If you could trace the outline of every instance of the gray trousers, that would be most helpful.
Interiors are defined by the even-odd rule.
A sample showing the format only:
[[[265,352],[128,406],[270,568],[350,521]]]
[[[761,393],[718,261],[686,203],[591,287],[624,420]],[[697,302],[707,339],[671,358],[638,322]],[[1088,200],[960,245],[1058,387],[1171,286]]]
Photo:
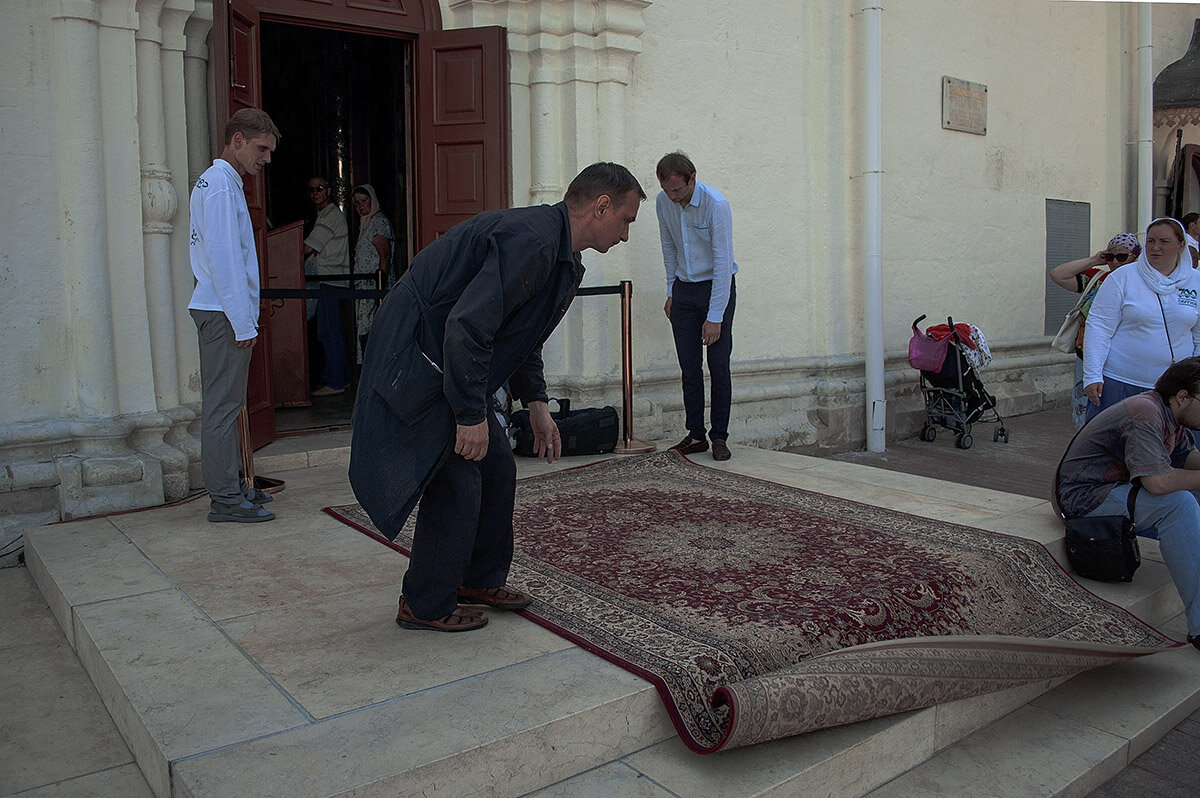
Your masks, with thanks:
[[[238,348],[232,326],[223,312],[191,309],[190,313],[198,329],[202,390],[201,463],[204,484],[213,500],[229,504],[239,504],[244,498],[240,480],[241,458],[237,422],[247,396],[248,377],[252,348]]]

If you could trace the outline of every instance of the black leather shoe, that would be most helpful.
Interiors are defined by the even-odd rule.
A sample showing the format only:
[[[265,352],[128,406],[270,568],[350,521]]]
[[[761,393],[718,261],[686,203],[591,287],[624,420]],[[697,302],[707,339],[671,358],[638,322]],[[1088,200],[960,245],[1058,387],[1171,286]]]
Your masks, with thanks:
[[[685,455],[698,453],[706,451],[709,446],[707,440],[697,441],[688,437],[684,438],[681,442],[669,448]]]
[[[712,456],[715,461],[725,461],[731,459],[731,453],[725,441],[714,439],[712,442]]]
[[[1188,635],[1187,642],[1200,649],[1200,636],[1194,636]]]

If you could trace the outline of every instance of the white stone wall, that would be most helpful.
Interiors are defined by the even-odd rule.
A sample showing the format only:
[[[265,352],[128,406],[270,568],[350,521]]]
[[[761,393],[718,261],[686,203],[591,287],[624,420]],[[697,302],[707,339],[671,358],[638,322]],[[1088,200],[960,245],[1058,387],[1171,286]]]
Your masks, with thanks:
[[[643,438],[681,433],[682,413],[671,333],[662,312],[664,279],[653,205],[655,162],[668,150],[683,149],[733,204],[738,275],[733,438],[765,445],[845,446],[861,441],[863,49],[862,3],[686,0],[441,0],[446,27],[498,24],[508,28],[512,68],[513,198],[517,204],[557,200],[576,171],[595,160],[623,161],[651,194],[627,243],[605,255],[585,254],[589,286],[632,280],[638,431]],[[191,180],[209,161],[208,0],[6,0],[0,33],[0,183],[0,340],[7,372],[0,395],[0,513],[30,519],[159,501],[185,493],[199,448],[192,433],[198,392],[194,331],[185,311],[192,281],[186,255],[186,197]],[[906,0],[883,8],[884,312],[890,435],[912,428],[915,378],[902,359],[913,316],[953,314],[981,325],[999,353],[993,376],[1008,410],[1033,410],[1061,399],[1071,362],[1042,351],[1045,198],[1090,202],[1095,243],[1132,224],[1136,202],[1137,9],[1133,4],[1018,0]],[[545,352],[552,387],[582,400],[619,403],[619,304],[614,297],[579,299]],[[940,129],[942,74],[989,86],[987,136]],[[1154,72],[1184,54],[1200,4],[1154,5]],[[1159,170],[1166,162],[1164,133],[1156,141]]]

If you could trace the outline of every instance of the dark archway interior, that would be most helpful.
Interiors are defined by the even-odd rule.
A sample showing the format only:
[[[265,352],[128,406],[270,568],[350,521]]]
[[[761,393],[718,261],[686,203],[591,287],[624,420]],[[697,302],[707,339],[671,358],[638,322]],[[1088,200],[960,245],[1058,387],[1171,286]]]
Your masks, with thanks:
[[[336,191],[334,199],[347,216],[352,261],[360,222],[349,199],[354,186],[371,183],[396,233],[395,250],[398,265],[407,265],[412,229],[410,199],[412,139],[411,110],[412,39],[330,30],[263,20],[261,27],[263,105],[283,134],[267,172],[266,204],[269,229],[304,220],[306,234],[316,214],[305,190],[310,177],[321,175],[329,178]],[[353,385],[344,395],[314,399],[312,407],[281,410],[277,415],[277,432],[334,427],[348,424],[354,396]],[[323,357],[313,324],[309,324],[309,358],[310,388],[319,384]],[[343,302],[343,333],[349,363],[356,364],[354,313],[350,302]]]

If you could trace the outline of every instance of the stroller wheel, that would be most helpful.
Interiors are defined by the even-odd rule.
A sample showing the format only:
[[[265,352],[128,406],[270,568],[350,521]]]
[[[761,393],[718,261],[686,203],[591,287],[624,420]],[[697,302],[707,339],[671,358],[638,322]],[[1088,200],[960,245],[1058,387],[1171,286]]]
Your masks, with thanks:
[[[972,435],[964,432],[956,438],[956,446],[961,449],[965,450],[971,448],[973,441]]]
[[[922,441],[931,442],[935,440],[937,433],[937,428],[926,423],[923,427],[920,433],[920,438]]]
[[[1009,438],[1007,430],[1003,427],[998,427],[993,434],[993,440],[996,442],[1002,441],[1005,443],[1009,443]]]

